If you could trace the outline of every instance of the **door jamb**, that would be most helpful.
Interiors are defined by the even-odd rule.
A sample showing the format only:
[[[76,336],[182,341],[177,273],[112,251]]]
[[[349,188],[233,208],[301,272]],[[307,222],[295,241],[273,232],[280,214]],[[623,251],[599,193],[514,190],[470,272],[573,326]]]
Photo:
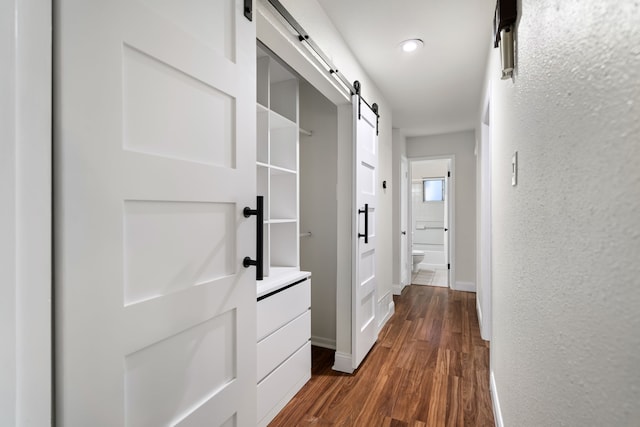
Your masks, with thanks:
[[[408,200],[412,201],[412,189],[411,180],[414,162],[434,160],[450,160],[450,168],[451,176],[449,179],[449,186],[447,190],[448,204],[449,246],[448,244],[449,258],[448,256],[450,266],[448,287],[455,290],[455,268],[456,264],[455,259],[455,232],[456,228],[455,217],[455,155],[450,153],[449,155],[408,157],[409,163],[409,171],[407,179]],[[413,216],[412,211],[413,204],[411,201],[407,210],[408,218],[407,220],[408,228],[413,226]],[[408,245],[411,253],[413,245],[413,238],[412,233],[408,233]]]
[[[2,152],[8,154],[3,161],[3,182],[0,186],[0,196],[8,203],[1,213],[3,225],[9,229],[11,238],[2,242],[0,249],[9,268],[3,269],[2,280],[9,285],[5,289],[11,297],[0,311],[0,318],[5,326],[2,331],[12,336],[2,336],[8,344],[2,353],[11,357],[9,362],[0,367],[0,377],[11,379],[0,387],[9,401],[2,401],[2,423],[21,425],[27,422],[37,425],[51,425],[53,417],[53,354],[52,327],[53,323],[52,206],[52,24],[52,0],[17,0],[1,2],[3,27],[12,33],[7,49],[0,50],[3,93],[9,96],[0,97],[0,110],[8,122],[0,139]],[[4,392],[6,385],[9,389],[7,396]]]

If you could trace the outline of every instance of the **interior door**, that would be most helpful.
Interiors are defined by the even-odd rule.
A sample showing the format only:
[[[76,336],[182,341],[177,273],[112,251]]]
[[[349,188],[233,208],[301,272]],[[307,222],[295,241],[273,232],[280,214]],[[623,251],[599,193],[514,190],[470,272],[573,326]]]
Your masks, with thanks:
[[[450,167],[449,165],[447,174],[444,178],[444,189],[443,194],[444,216],[443,220],[444,224],[444,256],[445,268],[447,268],[447,286],[451,287],[450,253],[449,255],[450,248],[449,209],[449,194],[451,177]]]
[[[353,289],[352,298],[352,357],[353,369],[357,368],[377,340],[376,309],[377,296],[376,271],[376,246],[377,182],[378,149],[377,124],[377,114],[357,95],[353,95],[353,108],[355,120],[354,132],[355,164],[355,195],[354,218],[357,235],[355,241]]]
[[[255,207],[255,24],[244,17],[242,0],[183,1],[173,0],[107,1],[61,0],[54,3],[55,59],[55,305],[56,421],[59,426],[216,426],[255,425],[256,316],[255,270],[242,268],[243,256],[255,257],[255,217],[247,219],[241,214],[245,206]]]
[[[408,163],[407,159],[403,157],[401,160],[401,173],[400,196],[401,201],[400,210],[401,233],[400,240],[400,248],[401,256],[400,269],[401,285],[403,287],[409,284],[409,273],[411,268],[410,266],[412,261],[408,257],[408,239],[407,235],[408,229],[407,225],[408,215]]]

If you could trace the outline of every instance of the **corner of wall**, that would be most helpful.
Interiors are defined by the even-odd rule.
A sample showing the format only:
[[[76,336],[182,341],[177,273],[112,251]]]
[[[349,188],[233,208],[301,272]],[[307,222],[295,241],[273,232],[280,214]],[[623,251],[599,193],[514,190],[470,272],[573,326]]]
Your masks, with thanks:
[[[490,388],[492,403],[494,418],[496,427],[504,427],[504,425],[498,394],[496,386],[495,377],[492,369],[490,372]]]

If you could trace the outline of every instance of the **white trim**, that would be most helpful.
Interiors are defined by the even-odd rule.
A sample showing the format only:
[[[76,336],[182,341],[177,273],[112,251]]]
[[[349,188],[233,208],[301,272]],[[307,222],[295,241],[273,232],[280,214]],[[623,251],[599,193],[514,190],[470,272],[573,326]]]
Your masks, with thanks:
[[[382,328],[383,328],[393,315],[395,312],[395,305],[393,301],[389,301],[387,308],[387,311],[385,315],[378,324],[378,334]]]
[[[314,346],[320,347],[332,350],[336,350],[336,341],[337,340],[324,337],[312,336],[311,337],[311,344]]]
[[[482,307],[477,297],[476,299],[476,308],[479,325],[482,339],[486,340],[482,334],[482,328],[483,320]]]
[[[401,284],[394,284],[393,283],[392,288],[393,295],[401,295],[403,288],[404,290],[405,285]]]
[[[4,203],[0,220],[10,232],[4,234],[0,250],[2,266],[0,278],[3,286],[0,319],[3,325],[2,334],[4,348],[0,355],[4,363],[0,370],[0,393],[3,397],[0,406],[0,425],[51,425],[52,407],[52,335],[51,330],[52,304],[51,253],[52,237],[52,168],[52,109],[51,105],[52,87],[52,2],[48,0],[13,0],[0,3],[0,26],[5,43],[0,49],[0,75],[2,79],[0,110],[4,120],[0,120],[0,151],[2,155],[0,195]]]
[[[493,369],[490,374],[490,387],[492,402],[495,423],[496,427],[504,427],[504,424],[499,401],[495,378]]]
[[[331,77],[324,67],[303,45],[293,33],[289,30],[288,25],[284,24],[278,12],[265,0],[257,0],[255,4],[256,18],[256,34],[257,38],[327,98],[336,105],[351,103],[350,95],[336,80]]]
[[[463,281],[457,281],[452,288],[454,290],[458,291],[471,292],[475,293],[476,292],[476,288],[475,283],[471,282]]]
[[[448,203],[449,207],[448,211],[449,239],[449,263],[450,265],[448,286],[453,289],[453,285],[457,282],[455,281],[456,271],[456,247],[455,243],[456,221],[455,222],[456,214],[455,210],[456,206],[455,193],[456,173],[456,158],[455,154],[448,154],[444,155],[408,157],[409,164],[408,173],[408,183],[407,187],[408,197],[408,228],[412,227],[413,221],[412,214],[413,208],[411,188],[413,162],[436,160],[450,160],[450,172],[448,194]],[[409,254],[413,246],[413,242],[412,233],[408,233]]]
[[[333,370],[350,374],[354,373],[354,369],[352,365],[352,355],[336,351],[334,359],[334,364],[332,368]]]

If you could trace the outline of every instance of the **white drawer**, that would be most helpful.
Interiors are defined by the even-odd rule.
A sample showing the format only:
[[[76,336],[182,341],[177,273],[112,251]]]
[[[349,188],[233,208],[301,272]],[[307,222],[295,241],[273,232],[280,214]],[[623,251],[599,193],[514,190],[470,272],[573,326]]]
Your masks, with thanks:
[[[310,308],[310,279],[267,297],[257,302],[257,338],[258,342],[276,330],[302,314]]]
[[[258,384],[257,389],[257,403],[258,425],[267,425],[311,377],[311,344],[308,342],[274,371]]]
[[[257,377],[259,382],[272,371],[277,367],[310,339],[310,310],[307,311],[258,343],[257,348]]]

